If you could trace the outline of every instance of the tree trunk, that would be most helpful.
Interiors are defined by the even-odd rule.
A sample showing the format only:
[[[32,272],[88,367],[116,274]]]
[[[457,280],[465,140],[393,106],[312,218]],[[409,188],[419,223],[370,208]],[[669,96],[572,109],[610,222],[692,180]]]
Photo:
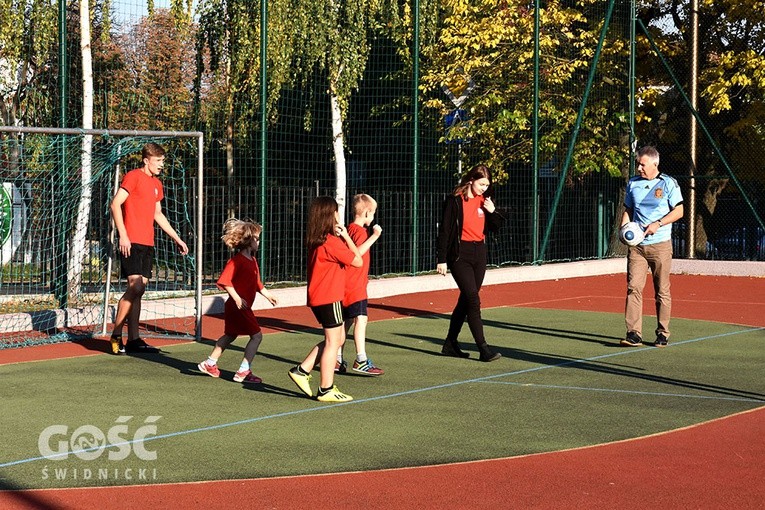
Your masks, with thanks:
[[[234,188],[234,95],[232,83],[230,58],[226,65],[227,104],[226,129],[226,139],[225,143],[226,151],[227,200],[227,218],[234,218],[236,214],[235,211]]]
[[[344,142],[342,126],[342,118],[337,97],[333,94],[331,97],[332,121],[333,149],[335,160],[336,186],[335,197],[338,204],[340,218],[341,222],[345,222],[346,188],[346,167],[344,153]]]
[[[342,65],[335,75],[335,78],[331,80],[330,87],[331,119],[332,127],[332,142],[335,161],[336,185],[335,196],[338,206],[340,221],[345,225],[345,211],[347,187],[346,167],[344,151],[343,114],[339,98],[336,89],[337,80],[342,72]]]
[[[67,274],[67,285],[70,304],[75,303],[80,292],[82,282],[83,262],[86,255],[86,243],[92,196],[91,180],[92,170],[91,165],[92,143],[92,135],[84,135],[82,140],[81,163],[81,194],[78,206],[76,221],[70,247]],[[93,80],[91,46],[89,0],[80,0],[80,19],[81,41],[80,45],[82,62],[83,84],[83,116],[82,125],[83,129],[93,129]]]
[[[729,182],[729,178],[719,178],[717,179],[710,179],[704,191],[701,210],[697,212],[695,223],[695,252],[700,255],[700,258],[708,258],[707,249],[707,242],[709,238],[708,230],[712,224],[711,220],[714,214],[719,196],[727,186]]]

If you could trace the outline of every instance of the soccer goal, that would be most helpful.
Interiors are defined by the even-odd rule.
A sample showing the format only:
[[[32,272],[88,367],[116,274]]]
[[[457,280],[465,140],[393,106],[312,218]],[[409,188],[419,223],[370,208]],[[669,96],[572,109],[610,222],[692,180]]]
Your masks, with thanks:
[[[0,349],[108,335],[116,313],[116,306],[127,285],[120,275],[116,233],[108,207],[125,172],[142,166],[141,151],[146,142],[158,143],[166,149],[165,165],[160,176],[164,189],[163,212],[190,250],[187,256],[180,255],[173,241],[157,227],[152,277],[142,300],[140,324],[146,335],[154,337],[201,338],[203,187],[203,135],[199,132],[140,131],[17,127],[0,127],[0,319]]]

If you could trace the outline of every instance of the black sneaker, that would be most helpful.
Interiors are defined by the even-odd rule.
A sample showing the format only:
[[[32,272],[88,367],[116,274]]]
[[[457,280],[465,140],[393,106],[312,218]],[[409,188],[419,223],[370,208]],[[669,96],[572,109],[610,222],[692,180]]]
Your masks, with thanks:
[[[441,352],[444,355],[453,357],[464,358],[469,358],[469,353],[462,351],[457,343],[446,340],[443,345]]]
[[[343,374],[347,373],[347,363],[344,359],[343,361],[336,361],[334,369],[334,372],[337,373]]]
[[[656,338],[654,345],[656,347],[666,347],[668,344],[668,338],[664,335],[660,333],[659,333]]]
[[[127,353],[160,353],[159,349],[148,344],[144,341],[139,338],[138,339],[130,340],[125,344],[125,349]]]
[[[501,358],[501,354],[491,350],[488,345],[484,345],[479,347],[480,355],[479,360],[483,362],[491,362],[497,360]]]
[[[627,333],[625,339],[621,340],[620,345],[627,346],[638,346],[642,345],[642,339],[639,334],[633,331]]]

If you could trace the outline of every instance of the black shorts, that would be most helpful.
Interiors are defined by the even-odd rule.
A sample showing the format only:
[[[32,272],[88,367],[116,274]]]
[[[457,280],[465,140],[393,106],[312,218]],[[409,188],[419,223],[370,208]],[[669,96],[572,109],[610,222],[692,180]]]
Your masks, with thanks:
[[[141,275],[149,279],[152,277],[152,265],[155,251],[154,247],[140,244],[132,244],[129,257],[121,256],[121,273],[124,278],[135,275]]]
[[[329,329],[344,325],[342,309],[342,301],[338,301],[333,303],[311,307],[312,312],[323,328]]]
[[[369,300],[365,299],[360,301],[355,302],[346,307],[343,307],[343,317],[345,320],[349,320],[359,316],[368,316],[368,301]]]

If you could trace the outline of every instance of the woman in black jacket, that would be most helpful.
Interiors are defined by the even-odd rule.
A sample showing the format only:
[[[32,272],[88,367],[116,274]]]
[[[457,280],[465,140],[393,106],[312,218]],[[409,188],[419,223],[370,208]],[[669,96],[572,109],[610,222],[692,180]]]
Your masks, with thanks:
[[[480,354],[479,359],[485,362],[497,360],[502,356],[490,348],[485,339],[481,315],[479,294],[486,271],[487,261],[486,232],[497,231],[501,225],[503,219],[490,197],[484,195],[491,184],[491,172],[484,164],[473,167],[463,178],[444,203],[442,220],[439,229],[437,252],[437,272],[445,276],[449,268],[460,290],[460,295],[451,317],[449,330],[442,349],[443,355],[466,358],[470,355],[461,350],[457,338],[466,319]]]

